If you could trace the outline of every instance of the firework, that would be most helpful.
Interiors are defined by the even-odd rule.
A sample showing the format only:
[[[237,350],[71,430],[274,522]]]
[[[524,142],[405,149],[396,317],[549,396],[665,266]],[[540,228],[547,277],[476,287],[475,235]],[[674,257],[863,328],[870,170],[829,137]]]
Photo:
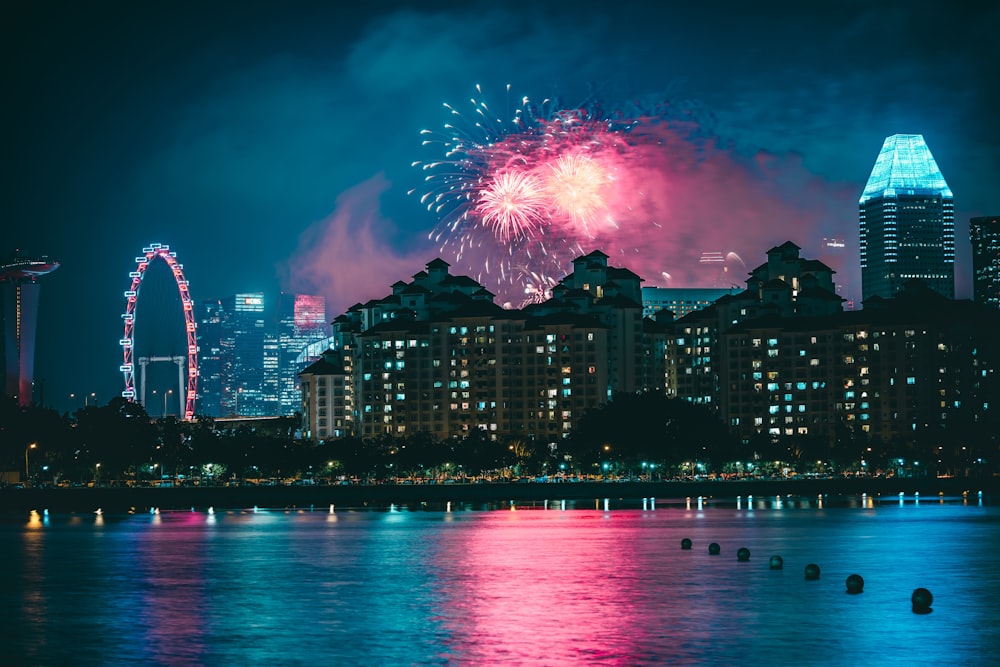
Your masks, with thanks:
[[[506,243],[513,240],[533,236],[532,232],[541,227],[545,222],[547,202],[539,179],[530,173],[512,170],[498,174],[480,191],[475,206],[475,212],[481,216],[482,224],[491,229],[496,237],[502,242]]]
[[[440,133],[424,130],[424,145],[433,146],[444,153],[438,160],[412,163],[424,169],[427,188],[420,200],[440,221],[430,235],[443,254],[464,265],[503,299],[516,304],[541,299],[568,268],[572,259],[593,249],[621,250],[620,224],[661,226],[641,215],[644,182],[640,172],[651,151],[663,151],[661,134],[649,130],[658,126],[661,118],[654,114],[606,113],[593,100],[569,109],[547,99],[538,106],[525,96],[517,107],[504,112],[505,118],[496,116],[482,99],[471,99],[472,111],[464,114],[451,105],[444,105],[453,118]]]
[[[546,188],[551,204],[554,208],[553,214],[567,217],[571,222],[581,228],[584,233],[589,235],[592,227],[602,212],[606,212],[607,206],[604,196],[604,189],[612,183],[612,178],[599,162],[584,154],[561,155],[548,165],[549,173],[546,182]]]

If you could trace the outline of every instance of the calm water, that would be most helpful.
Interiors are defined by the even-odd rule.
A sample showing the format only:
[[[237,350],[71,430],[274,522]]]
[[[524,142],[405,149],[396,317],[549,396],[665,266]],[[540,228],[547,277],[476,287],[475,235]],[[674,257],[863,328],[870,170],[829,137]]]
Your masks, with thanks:
[[[0,663],[49,664],[359,665],[889,665],[1000,664],[1000,508],[953,500],[825,507],[789,499],[781,504],[758,502],[751,511],[728,502],[689,510],[685,504],[597,502],[499,509],[287,511],[184,512],[119,516],[75,514],[5,518],[0,524]],[[934,613],[919,616],[910,611],[910,594],[918,586],[934,592]],[[865,577],[864,594],[846,595],[845,578],[855,572]],[[802,573],[807,562],[821,565],[821,580],[806,581]],[[772,553],[784,557],[783,571],[767,567]],[[737,548],[750,548],[750,562],[736,562]],[[706,552],[713,540],[723,547],[719,557]],[[684,536],[695,542],[690,552],[678,548]]]

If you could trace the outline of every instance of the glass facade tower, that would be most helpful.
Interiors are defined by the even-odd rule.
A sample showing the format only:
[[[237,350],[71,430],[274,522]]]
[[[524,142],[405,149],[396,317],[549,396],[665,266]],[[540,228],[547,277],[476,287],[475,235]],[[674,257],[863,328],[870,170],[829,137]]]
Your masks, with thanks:
[[[326,344],[314,356],[302,355],[308,346],[319,341],[325,341],[329,336],[330,332],[326,317],[325,298],[317,295],[293,294],[281,294],[279,301],[278,336],[279,352],[279,383],[278,388],[279,414],[290,415],[301,409],[301,392],[298,374],[308,365],[319,358],[319,353],[326,349]]]
[[[943,296],[954,299],[954,269],[955,245],[953,196],[922,135],[898,135],[886,138],[859,202],[860,238],[860,256],[863,300],[875,296],[889,298],[901,290],[909,280],[918,279]]]

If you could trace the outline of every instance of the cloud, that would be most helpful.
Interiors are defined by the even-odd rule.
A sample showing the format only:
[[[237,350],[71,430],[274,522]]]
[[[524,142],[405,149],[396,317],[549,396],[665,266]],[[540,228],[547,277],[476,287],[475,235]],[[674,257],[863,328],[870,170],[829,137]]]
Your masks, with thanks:
[[[299,237],[297,249],[282,269],[286,291],[300,293],[321,294],[327,299],[327,313],[341,313],[351,305],[387,294],[392,283],[412,276],[434,257],[434,251],[424,243],[412,243],[407,251],[397,251],[390,246],[389,240],[394,233],[395,224],[382,216],[379,198],[390,189],[390,184],[383,175],[379,174],[342,193],[337,200],[335,210],[326,218],[310,226]]]

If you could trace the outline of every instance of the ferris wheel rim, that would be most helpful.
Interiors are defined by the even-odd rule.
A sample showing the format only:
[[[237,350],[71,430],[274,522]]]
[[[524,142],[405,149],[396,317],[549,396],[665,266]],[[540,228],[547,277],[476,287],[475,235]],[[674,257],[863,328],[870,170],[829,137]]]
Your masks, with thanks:
[[[136,270],[129,273],[131,283],[129,288],[124,294],[126,301],[125,313],[121,316],[124,322],[124,336],[119,342],[123,349],[123,362],[119,370],[124,374],[125,387],[121,395],[132,402],[136,398],[133,355],[135,311],[143,278],[150,264],[158,258],[163,260],[171,270],[181,298],[187,339],[187,376],[184,411],[184,418],[187,422],[193,419],[197,390],[198,367],[197,358],[196,322],[193,303],[190,297],[187,281],[183,273],[183,265],[177,262],[176,253],[171,251],[169,245],[154,243],[142,249],[143,255],[136,257]]]

